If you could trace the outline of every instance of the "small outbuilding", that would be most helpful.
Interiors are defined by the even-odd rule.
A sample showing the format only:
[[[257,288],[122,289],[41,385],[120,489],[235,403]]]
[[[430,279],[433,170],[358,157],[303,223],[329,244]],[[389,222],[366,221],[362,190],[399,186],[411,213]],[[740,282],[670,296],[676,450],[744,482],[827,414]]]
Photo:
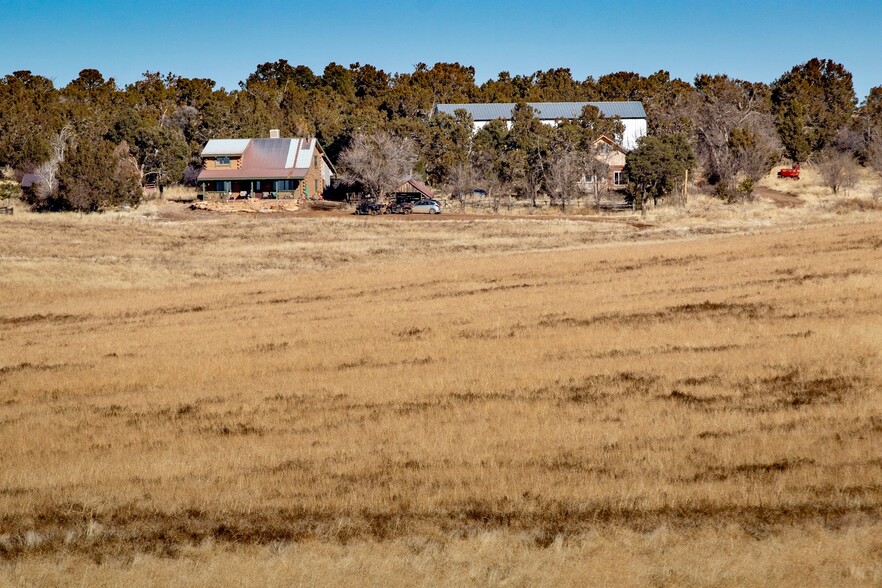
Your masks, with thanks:
[[[20,184],[21,189],[25,192],[29,192],[33,191],[35,185],[39,180],[38,175],[31,173],[27,173],[22,176]]]
[[[428,199],[435,199],[435,195],[431,189],[423,183],[415,179],[410,179],[405,182],[396,188],[395,193],[417,193]]]

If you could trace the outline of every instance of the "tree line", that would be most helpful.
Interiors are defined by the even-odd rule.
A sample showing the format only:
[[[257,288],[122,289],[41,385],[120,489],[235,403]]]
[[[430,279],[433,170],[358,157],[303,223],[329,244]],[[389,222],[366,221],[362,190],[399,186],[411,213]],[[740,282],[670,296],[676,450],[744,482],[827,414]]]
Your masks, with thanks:
[[[214,80],[148,72],[137,81],[122,87],[95,69],[84,69],[75,80],[58,89],[49,78],[19,70],[0,79],[0,166],[39,177],[32,196],[34,205],[48,209],[96,210],[124,202],[137,204],[143,184],[192,184],[200,171],[200,151],[210,138],[265,137],[271,127],[280,129],[283,136],[315,135],[348,178],[357,179],[372,192],[381,192],[401,176],[412,174],[458,195],[477,186],[494,195],[515,195],[533,200],[544,193],[562,206],[568,205],[576,179],[605,174],[593,151],[594,140],[601,134],[619,138],[621,122],[603,118],[596,109],[586,108],[578,119],[548,126],[539,123],[526,102],[642,100],[648,116],[648,136],[629,154],[626,169],[632,193],[639,199],[664,197],[674,191],[688,168],[725,199],[749,198],[753,184],[783,157],[796,162],[816,161],[843,168],[860,164],[882,168],[882,86],[874,88],[859,106],[850,74],[841,64],[816,58],[792,68],[770,84],[733,79],[725,75],[698,75],[691,83],[672,78],[665,70],[644,76],[628,71],[579,81],[564,67],[514,77],[505,72],[479,85],[474,68],[456,63],[418,64],[410,73],[389,73],[368,64],[328,64],[320,74],[284,59],[259,65],[235,90],[218,89]],[[493,121],[474,135],[467,113],[432,115],[435,103],[506,102],[517,103],[511,126]],[[365,177],[364,169],[374,169],[376,178]]]

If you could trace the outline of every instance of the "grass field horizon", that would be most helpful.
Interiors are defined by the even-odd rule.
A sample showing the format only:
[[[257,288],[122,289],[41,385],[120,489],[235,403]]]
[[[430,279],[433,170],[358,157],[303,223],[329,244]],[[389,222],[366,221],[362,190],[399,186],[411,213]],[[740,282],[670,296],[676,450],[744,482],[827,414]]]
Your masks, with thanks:
[[[773,209],[760,205],[735,212],[709,208],[710,219],[661,211],[643,223],[498,220],[400,223],[336,219],[128,216],[98,218],[30,215],[1,220],[0,388],[0,585],[265,585],[585,585],[878,585],[882,578],[882,215]]]

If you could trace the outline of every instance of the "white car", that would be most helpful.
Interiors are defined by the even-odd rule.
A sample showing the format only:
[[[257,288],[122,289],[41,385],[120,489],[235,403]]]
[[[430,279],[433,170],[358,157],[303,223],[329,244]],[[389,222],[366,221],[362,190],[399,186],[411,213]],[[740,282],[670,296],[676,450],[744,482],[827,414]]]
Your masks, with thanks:
[[[441,205],[438,201],[426,199],[427,200],[421,200],[413,204],[411,212],[414,213],[437,214],[441,214]]]

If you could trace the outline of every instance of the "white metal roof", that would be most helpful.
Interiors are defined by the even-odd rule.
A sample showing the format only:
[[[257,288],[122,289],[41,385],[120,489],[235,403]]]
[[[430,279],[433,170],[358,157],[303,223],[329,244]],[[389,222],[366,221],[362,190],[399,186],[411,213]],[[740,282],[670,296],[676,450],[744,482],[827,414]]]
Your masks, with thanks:
[[[314,139],[304,139],[300,141],[299,150],[297,154],[295,167],[300,168],[309,168],[311,164],[310,158],[312,154]]]
[[[202,157],[219,156],[241,156],[249,145],[250,139],[210,139],[201,153]]]

